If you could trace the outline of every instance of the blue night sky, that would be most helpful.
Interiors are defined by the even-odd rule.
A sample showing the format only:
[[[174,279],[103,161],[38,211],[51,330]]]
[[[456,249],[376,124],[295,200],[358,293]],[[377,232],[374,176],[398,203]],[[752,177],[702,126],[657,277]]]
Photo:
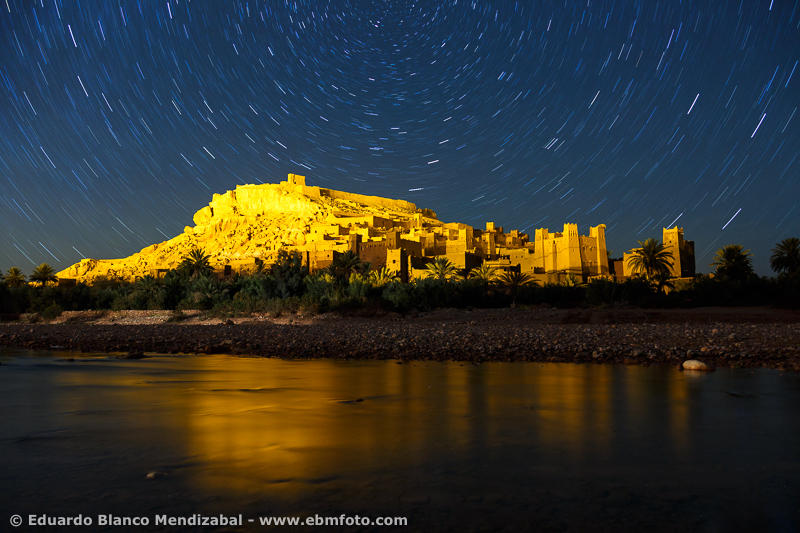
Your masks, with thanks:
[[[309,185],[409,200],[436,211],[440,219],[482,227],[486,221],[532,233],[541,226],[559,232],[565,222],[578,223],[582,235],[593,225],[606,223],[608,244],[615,258],[647,237],[661,238],[662,227],[679,225],[696,245],[698,272],[706,272],[717,248],[736,243],[752,250],[757,272],[767,275],[770,249],[783,238],[800,235],[800,114],[800,7],[797,0],[615,1],[375,1],[0,0],[0,269],[18,266],[27,272],[43,261],[60,270],[84,257],[119,258],[179,234],[211,196],[246,183],[278,182],[289,173],[305,174]]]

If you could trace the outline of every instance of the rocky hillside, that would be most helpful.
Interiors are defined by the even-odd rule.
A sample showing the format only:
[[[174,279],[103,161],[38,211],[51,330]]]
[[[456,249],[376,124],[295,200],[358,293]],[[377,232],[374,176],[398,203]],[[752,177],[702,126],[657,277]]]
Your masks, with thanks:
[[[435,221],[435,214],[428,210],[419,210],[410,202],[353,194],[306,186],[303,177],[290,175],[288,180],[278,184],[244,185],[223,194],[215,194],[209,205],[199,210],[193,217],[194,226],[187,226],[183,233],[165,242],[154,244],[127,258],[103,260],[85,259],[58,273],[58,278],[69,278],[91,283],[99,277],[116,277],[128,280],[152,273],[155,269],[174,269],[189,251],[197,246],[210,256],[216,269],[229,264],[235,267],[254,265],[256,259],[269,263],[282,247],[306,247],[312,224],[343,224],[347,219],[372,215],[398,220],[410,220],[418,213],[424,213],[427,221]],[[362,220],[353,224],[365,226]]]

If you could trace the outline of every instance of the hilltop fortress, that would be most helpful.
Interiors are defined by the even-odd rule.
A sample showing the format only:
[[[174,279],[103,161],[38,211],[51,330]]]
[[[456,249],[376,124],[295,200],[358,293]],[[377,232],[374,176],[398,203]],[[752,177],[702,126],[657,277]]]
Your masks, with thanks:
[[[442,223],[430,209],[420,209],[410,202],[343,192],[306,185],[304,176],[292,174],[280,184],[244,185],[223,194],[214,194],[212,201],[193,216],[194,226],[187,226],[181,235],[162,243],[152,245],[127,258],[108,260],[85,259],[58,273],[58,277],[91,283],[102,276],[131,280],[149,274],[159,277],[179,264],[185,255],[195,247],[205,251],[219,275],[251,271],[274,262],[280,250],[298,251],[311,272],[325,268],[340,254],[350,250],[377,269],[385,266],[397,272],[403,281],[418,277],[428,261],[443,255],[465,272],[485,262],[498,269],[526,272],[541,282],[557,282],[572,274],[584,280],[592,277],[615,275],[614,268],[610,269],[603,224],[590,228],[590,236],[579,236],[577,224],[565,224],[562,233],[552,233],[545,229],[536,229],[534,242],[530,242],[528,235],[515,230],[505,233],[503,228],[489,221],[484,230],[460,223]],[[677,246],[684,246],[682,230],[674,236]],[[676,255],[679,265],[689,261]]]

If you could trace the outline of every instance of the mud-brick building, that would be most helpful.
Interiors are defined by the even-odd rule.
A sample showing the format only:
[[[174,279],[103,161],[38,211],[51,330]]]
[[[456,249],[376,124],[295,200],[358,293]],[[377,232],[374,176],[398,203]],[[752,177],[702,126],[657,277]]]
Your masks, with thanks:
[[[684,229],[676,227],[672,228],[663,228],[662,237],[665,250],[671,253],[670,265],[669,267],[672,278],[685,278],[689,279],[694,277],[696,272],[695,259],[695,250],[694,241],[689,241],[684,239]],[[629,265],[629,260],[633,255],[635,250],[640,250],[640,248],[635,248],[624,254],[620,265],[615,265],[617,271],[622,270],[622,278],[626,279],[634,275],[634,273]],[[617,275],[618,280],[621,277]]]

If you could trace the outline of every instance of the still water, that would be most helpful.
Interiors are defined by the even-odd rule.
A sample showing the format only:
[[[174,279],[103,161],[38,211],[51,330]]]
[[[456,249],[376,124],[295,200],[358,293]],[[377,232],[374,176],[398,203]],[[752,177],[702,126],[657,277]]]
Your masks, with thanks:
[[[62,353],[0,351],[0,530],[6,530],[11,514],[150,516],[152,531],[154,515],[244,515],[245,524],[222,531],[268,530],[246,520],[263,516],[336,516],[407,517],[408,527],[343,528],[348,531],[800,531],[800,376],[768,370],[721,370],[703,375],[660,367],[497,363],[463,366],[458,363],[264,360],[223,356],[159,357],[134,362],[70,353],[77,361],[66,362]],[[164,527],[167,531],[201,530],[193,527]],[[147,473],[159,471],[167,476],[147,480]]]

